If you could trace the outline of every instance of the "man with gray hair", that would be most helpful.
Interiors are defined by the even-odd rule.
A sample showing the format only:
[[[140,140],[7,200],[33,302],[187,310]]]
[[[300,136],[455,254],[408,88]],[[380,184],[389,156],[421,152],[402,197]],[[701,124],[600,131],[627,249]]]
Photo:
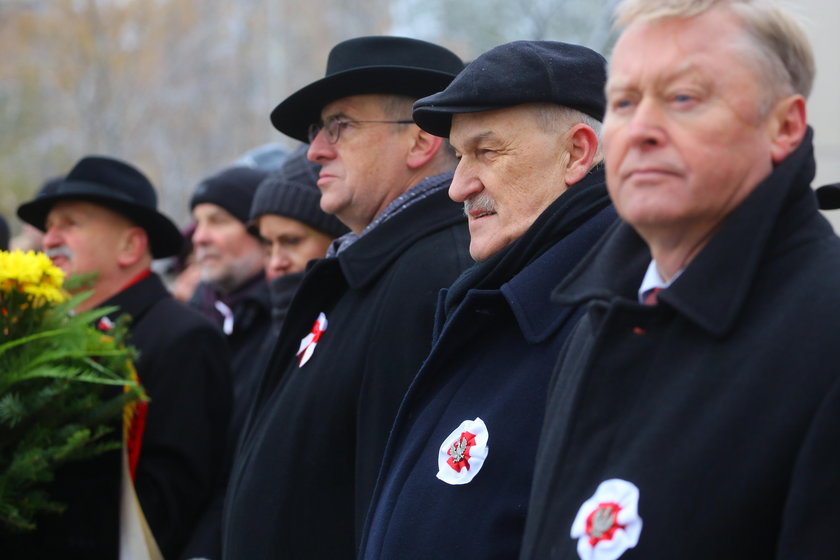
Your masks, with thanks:
[[[815,172],[811,131],[806,120],[806,101],[815,71],[810,46],[797,21],[772,3],[746,0],[628,0],[619,4],[617,22],[625,28],[615,47],[609,71],[604,136],[608,190],[622,220],[556,289],[556,301],[590,306],[560,356],[549,393],[521,559],[678,558],[682,560],[837,558],[840,486],[840,348],[830,340],[840,327],[840,241],[819,212],[810,184]]]
[[[575,307],[553,304],[550,291],[583,257],[616,218],[606,190],[598,135],[604,110],[605,59],[586,47],[551,41],[518,41],[499,46],[479,56],[443,91],[415,103],[414,119],[426,131],[449,138],[460,160],[448,193],[454,201],[463,202],[470,229],[470,254],[478,262],[439,297],[433,346],[402,404],[386,450],[362,548],[364,559],[425,560],[435,558],[515,558],[520,546],[547,383],[558,352],[580,315]]]

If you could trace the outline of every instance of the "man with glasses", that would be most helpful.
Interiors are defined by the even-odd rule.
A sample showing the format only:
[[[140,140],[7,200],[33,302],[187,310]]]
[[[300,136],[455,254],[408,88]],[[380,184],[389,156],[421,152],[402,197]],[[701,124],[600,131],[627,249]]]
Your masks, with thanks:
[[[352,231],[335,242],[327,258],[312,263],[292,302],[236,456],[226,496],[221,537],[224,558],[282,558],[333,559],[353,557],[391,423],[407,386],[430,348],[435,300],[438,290],[449,285],[471,262],[468,251],[469,236],[461,207],[448,198],[447,191],[456,162],[444,140],[420,129],[411,119],[413,101],[443,89],[463,67],[461,60],[447,49],[422,41],[393,37],[363,37],[339,43],[330,53],[325,77],[292,94],[273,111],[272,122],[280,131],[300,140],[310,140],[309,159],[322,165],[318,180],[322,210],[337,216]]]

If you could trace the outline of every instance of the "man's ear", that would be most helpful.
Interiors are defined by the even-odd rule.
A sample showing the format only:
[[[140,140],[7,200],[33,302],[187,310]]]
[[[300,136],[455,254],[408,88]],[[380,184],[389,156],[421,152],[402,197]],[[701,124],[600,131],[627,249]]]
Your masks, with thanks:
[[[117,259],[118,264],[122,267],[131,267],[144,258],[148,252],[149,248],[148,234],[144,229],[138,226],[134,226],[124,230]]]
[[[805,100],[802,95],[796,94],[787,97],[779,101],[773,109],[768,119],[768,123],[771,143],[771,157],[774,164],[778,164],[794,151],[804,138],[807,128]]]
[[[593,166],[594,160],[598,151],[598,139],[596,133],[589,126],[582,123],[578,123],[570,128],[566,134],[568,139],[566,143],[568,154],[565,181],[567,185],[573,185],[585,177]]]
[[[418,169],[431,161],[440,150],[444,142],[443,138],[432,135],[425,131],[415,126],[415,131],[411,137],[411,144],[407,156],[407,164],[410,169]]]

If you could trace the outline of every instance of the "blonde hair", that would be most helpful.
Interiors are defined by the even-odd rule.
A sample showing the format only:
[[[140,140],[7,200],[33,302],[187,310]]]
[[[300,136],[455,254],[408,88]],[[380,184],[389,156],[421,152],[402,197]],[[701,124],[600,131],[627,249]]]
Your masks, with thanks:
[[[793,15],[771,0],[622,0],[615,9],[615,23],[617,27],[626,27],[633,23],[644,23],[674,18],[685,19],[693,17],[718,7],[723,7],[731,11],[741,22],[746,33],[743,53],[757,62],[759,77],[766,83],[768,94],[765,110],[769,110],[774,102],[784,96],[796,93],[806,98],[810,95],[816,71],[812,47],[802,26]]]

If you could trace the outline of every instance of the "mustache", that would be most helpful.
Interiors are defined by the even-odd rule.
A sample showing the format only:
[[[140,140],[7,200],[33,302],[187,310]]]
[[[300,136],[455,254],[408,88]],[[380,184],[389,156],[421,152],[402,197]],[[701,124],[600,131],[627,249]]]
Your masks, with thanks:
[[[495,202],[487,192],[481,192],[469,198],[464,201],[464,214],[469,217],[470,213],[474,211],[485,212],[495,212]]]
[[[65,245],[49,248],[44,250],[45,254],[52,259],[56,257],[63,257],[69,260],[73,260],[73,255],[69,247]]]
[[[210,247],[199,246],[195,248],[195,255],[197,260],[201,260],[205,257],[219,257],[220,255],[219,251],[214,248]]]

